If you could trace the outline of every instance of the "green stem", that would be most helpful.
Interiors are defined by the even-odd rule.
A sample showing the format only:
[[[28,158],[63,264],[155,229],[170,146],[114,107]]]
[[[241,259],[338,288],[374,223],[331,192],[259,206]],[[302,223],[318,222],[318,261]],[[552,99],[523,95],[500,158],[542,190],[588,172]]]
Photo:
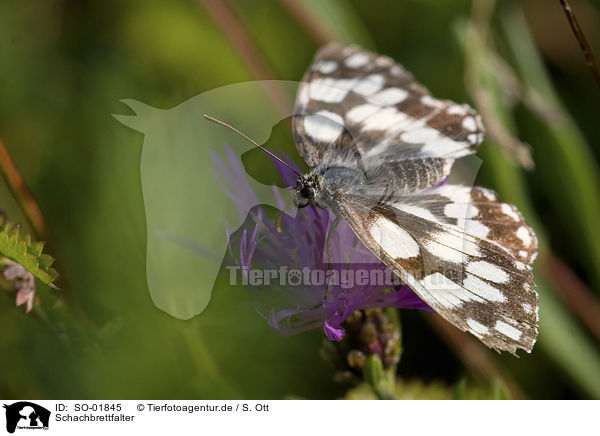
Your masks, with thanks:
[[[31,225],[33,230],[38,238],[47,241],[49,240],[49,235],[48,228],[40,208],[27,187],[24,180],[7,150],[0,139],[0,172],[7,183],[14,197],[23,211]]]
[[[371,387],[378,399],[383,400],[395,399],[395,366],[385,369],[381,360],[376,354],[372,354],[366,359],[363,371],[365,380]]]
[[[1,140],[0,141],[0,172],[5,180],[14,197],[29,223],[37,239],[45,241],[46,245],[56,260],[56,264],[62,265],[58,251],[52,239],[45,219],[40,207],[31,193],[12,158]],[[87,321],[87,317],[79,303],[78,299],[65,273],[61,274],[62,289],[67,305],[72,309],[74,314]]]

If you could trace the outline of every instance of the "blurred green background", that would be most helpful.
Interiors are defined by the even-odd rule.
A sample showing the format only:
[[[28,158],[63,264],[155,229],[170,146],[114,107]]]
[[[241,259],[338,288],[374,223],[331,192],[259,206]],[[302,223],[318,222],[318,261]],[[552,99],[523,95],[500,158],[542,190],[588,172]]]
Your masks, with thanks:
[[[274,335],[260,316],[239,306],[240,296],[220,278],[207,311],[190,321],[176,320],[155,308],[148,293],[145,268],[146,226],[139,167],[143,136],[116,121],[111,114],[131,114],[119,100],[130,97],[160,108],[170,108],[204,91],[235,82],[259,79],[299,80],[320,45],[332,39],[355,43],[391,56],[407,67],[435,96],[473,104],[482,114],[489,133],[478,154],[484,160],[477,183],[497,190],[505,201],[518,205],[537,232],[542,247],[534,269],[540,295],[540,337],[531,355],[499,355],[435,317],[411,311],[402,312],[404,351],[398,373],[404,398],[600,398],[600,182],[597,161],[600,156],[600,90],[586,64],[557,0],[500,1],[368,0],[201,0],[95,0],[7,0],[0,2],[0,137],[42,210],[52,238],[46,252],[57,258],[60,292],[38,284],[39,307],[27,315],[14,306],[14,294],[5,291],[0,302],[0,398],[315,398],[364,397],[359,389],[346,393],[353,386],[336,381],[334,368],[321,357],[322,331],[313,331],[289,338]],[[572,0],[571,4],[592,46],[600,52],[600,0]],[[0,207],[9,219],[33,231],[7,184],[0,183]],[[284,144],[285,151],[293,154],[294,144]]]

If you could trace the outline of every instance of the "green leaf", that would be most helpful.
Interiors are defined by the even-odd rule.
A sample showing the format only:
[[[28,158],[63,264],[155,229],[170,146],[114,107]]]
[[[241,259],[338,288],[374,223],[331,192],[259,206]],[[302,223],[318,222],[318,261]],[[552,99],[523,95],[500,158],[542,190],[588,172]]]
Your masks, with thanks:
[[[0,217],[0,254],[20,264],[37,278],[47,285],[53,286],[52,283],[60,276],[51,266],[55,260],[51,256],[42,253],[44,245],[43,242],[32,243],[31,236],[27,234],[21,235],[20,228]]]

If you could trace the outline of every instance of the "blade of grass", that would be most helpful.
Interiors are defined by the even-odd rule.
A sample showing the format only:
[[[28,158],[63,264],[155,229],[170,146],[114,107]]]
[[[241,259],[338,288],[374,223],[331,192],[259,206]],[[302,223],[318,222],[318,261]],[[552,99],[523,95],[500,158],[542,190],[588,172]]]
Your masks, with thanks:
[[[307,0],[300,2],[293,0],[279,0],[282,4],[298,21],[307,31],[312,38],[320,44],[331,41],[333,39],[342,42],[359,44],[366,48],[374,48],[374,43],[367,30],[362,23],[358,14],[345,2],[337,0],[330,0],[326,1],[316,0]]]
[[[25,215],[38,239],[49,241],[50,235],[42,212],[36,201],[26,185],[24,180],[6,148],[0,139],[0,171],[11,191]]]
[[[552,359],[569,377],[573,379],[580,390],[594,399],[600,399],[600,356],[595,346],[581,330],[576,320],[568,313],[564,309],[560,302],[555,296],[556,292],[552,286],[546,281],[544,277],[538,274],[536,279],[538,289],[540,289],[540,345]]]
[[[199,4],[202,4],[211,18],[220,29],[229,41],[245,64],[252,75],[258,80],[276,79],[276,75],[261,54],[253,42],[242,21],[237,17],[231,4],[226,0],[197,0]],[[289,111],[290,103],[284,91],[278,90],[277,83],[272,83],[271,86],[264,86],[264,90],[279,112],[287,116]]]
[[[524,178],[523,171],[509,162],[505,154],[499,147],[484,147],[483,153],[486,166],[496,188],[504,200],[516,203],[536,232],[540,243],[540,256],[536,263],[535,274],[540,301],[540,330],[538,347],[542,348],[578,385],[580,389],[595,398],[598,393],[596,386],[600,383],[600,355],[575,320],[563,306],[558,303],[555,294],[555,286],[547,286],[552,281],[545,276],[547,257],[547,238],[540,221],[529,199]],[[463,22],[457,28],[459,39],[465,49],[467,67],[466,78],[470,90],[485,95],[493,111],[493,116],[513,136],[515,131],[515,124],[511,108],[504,101],[500,82],[489,68],[486,62],[489,56],[486,52],[490,47],[482,47],[477,43],[482,40],[471,23]],[[556,336],[556,330],[561,330],[561,334]],[[568,340],[571,335],[573,340]]]
[[[515,67],[519,71],[521,79],[526,86],[546,102],[553,112],[560,115],[559,119],[542,119],[551,140],[544,144],[540,153],[555,155],[551,162],[560,162],[560,177],[556,177],[556,173],[549,168],[545,183],[550,192],[560,193],[560,200],[553,202],[558,214],[564,217],[565,223],[564,228],[570,238],[577,243],[577,248],[582,254],[582,264],[593,279],[597,289],[600,289],[600,233],[597,226],[600,221],[600,172],[588,145],[576,125],[557,97],[528,29],[523,12],[516,8],[511,8],[500,15],[508,47],[514,57]]]
[[[555,291],[562,299],[588,328],[594,335],[599,342],[600,340],[600,303],[594,295],[587,287],[561,259],[555,253],[550,253],[546,256],[546,260],[542,265],[544,273],[552,282],[555,286]]]
[[[317,44],[322,45],[339,38],[333,30],[323,25],[320,21],[306,5],[307,4],[294,0],[278,0],[282,5],[296,20],[313,39]]]
[[[487,380],[501,380],[509,391],[512,399],[525,399],[526,396],[519,384],[501,366],[481,343],[469,334],[462,332],[444,320],[436,314],[423,313],[424,318],[445,341],[454,353],[473,374]]]

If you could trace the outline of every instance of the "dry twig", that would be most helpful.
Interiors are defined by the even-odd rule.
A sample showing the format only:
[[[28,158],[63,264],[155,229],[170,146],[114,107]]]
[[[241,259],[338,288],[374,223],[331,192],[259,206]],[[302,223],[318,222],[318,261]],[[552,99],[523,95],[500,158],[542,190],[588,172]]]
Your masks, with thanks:
[[[576,17],[567,0],[559,0],[562,7],[573,32],[578,42],[585,59],[593,74],[599,87],[600,85],[600,69],[591,47],[577,21]]]

